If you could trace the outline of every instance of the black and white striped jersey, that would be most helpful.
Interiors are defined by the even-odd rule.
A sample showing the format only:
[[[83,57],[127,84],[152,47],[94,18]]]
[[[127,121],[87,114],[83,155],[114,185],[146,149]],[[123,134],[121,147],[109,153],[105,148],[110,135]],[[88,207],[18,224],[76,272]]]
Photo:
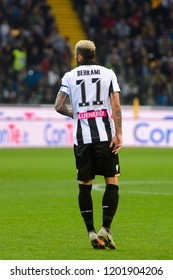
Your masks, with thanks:
[[[110,92],[120,92],[120,90],[115,73],[110,69],[105,68],[105,67],[93,64],[94,65],[82,65],[66,73],[62,79],[62,83],[61,85],[60,92],[68,94],[71,102],[73,112],[74,124],[74,143],[77,145],[90,143],[94,143],[102,141],[107,141],[111,139],[115,134],[115,130],[114,123],[112,117],[112,112],[110,104]]]

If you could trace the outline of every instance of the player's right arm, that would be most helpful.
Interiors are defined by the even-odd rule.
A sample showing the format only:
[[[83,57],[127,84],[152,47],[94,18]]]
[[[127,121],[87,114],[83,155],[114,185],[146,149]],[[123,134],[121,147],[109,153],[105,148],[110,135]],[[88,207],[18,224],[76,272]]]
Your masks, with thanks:
[[[73,118],[73,113],[71,108],[66,105],[68,104],[65,104],[66,98],[67,98],[67,94],[63,92],[59,91],[57,94],[55,104],[55,110],[59,113],[63,115],[68,116],[72,118]]]
[[[119,92],[114,92],[111,97],[111,101],[112,115],[115,127],[115,135],[112,139],[111,143],[110,144],[111,149],[112,147],[112,152],[116,154],[118,152],[122,145],[122,116],[120,103]]]
[[[112,111],[112,116],[114,123],[115,131],[115,135],[112,139],[110,145],[111,149],[112,147],[112,152],[116,154],[118,152],[122,145],[122,115],[121,110],[120,99],[119,94],[120,96],[120,90],[119,85],[117,81],[117,78],[115,74],[111,69],[110,71],[111,76],[112,74],[112,92],[110,96],[110,100]]]

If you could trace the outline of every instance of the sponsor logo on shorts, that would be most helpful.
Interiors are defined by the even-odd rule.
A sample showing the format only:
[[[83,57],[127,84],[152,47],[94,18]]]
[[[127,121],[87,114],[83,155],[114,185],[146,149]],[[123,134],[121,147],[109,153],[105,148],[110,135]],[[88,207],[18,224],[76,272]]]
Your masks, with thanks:
[[[116,167],[116,171],[119,172],[119,165],[117,163]]]

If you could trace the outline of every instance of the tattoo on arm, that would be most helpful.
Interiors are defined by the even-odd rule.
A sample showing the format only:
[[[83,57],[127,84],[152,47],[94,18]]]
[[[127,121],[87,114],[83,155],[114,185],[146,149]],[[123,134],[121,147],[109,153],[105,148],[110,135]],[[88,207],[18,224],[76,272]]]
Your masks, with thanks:
[[[121,110],[120,110],[116,112],[117,120],[117,125],[120,129],[122,126],[122,115]]]
[[[119,99],[119,94],[117,91],[116,93],[114,92],[111,96],[111,102],[112,114],[115,126],[116,132],[118,134],[122,134],[122,116],[121,107]]]
[[[59,92],[58,92],[55,103],[55,110],[59,113],[63,115],[68,116],[72,118],[73,118],[73,113],[71,108],[66,104],[65,105],[65,101],[67,96],[65,93]]]
[[[121,109],[118,105],[118,108],[116,108],[111,112],[114,114],[112,114],[115,126],[116,134],[122,134],[122,116]]]

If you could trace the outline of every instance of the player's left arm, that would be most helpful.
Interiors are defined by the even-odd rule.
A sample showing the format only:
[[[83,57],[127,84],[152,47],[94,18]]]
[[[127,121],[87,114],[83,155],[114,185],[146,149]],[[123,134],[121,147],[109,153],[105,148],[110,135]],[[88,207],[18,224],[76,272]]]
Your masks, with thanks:
[[[122,145],[122,116],[121,107],[120,103],[119,92],[113,92],[111,96],[111,101],[112,115],[115,127],[115,135],[112,139],[111,143],[110,144],[111,149],[112,147],[112,152],[116,154],[118,152]]]
[[[67,96],[67,94],[63,92],[62,93],[61,91],[57,93],[55,104],[55,110],[59,113],[63,115],[68,116],[72,118],[73,118],[73,115],[72,108],[71,108],[66,104],[65,103]]]

